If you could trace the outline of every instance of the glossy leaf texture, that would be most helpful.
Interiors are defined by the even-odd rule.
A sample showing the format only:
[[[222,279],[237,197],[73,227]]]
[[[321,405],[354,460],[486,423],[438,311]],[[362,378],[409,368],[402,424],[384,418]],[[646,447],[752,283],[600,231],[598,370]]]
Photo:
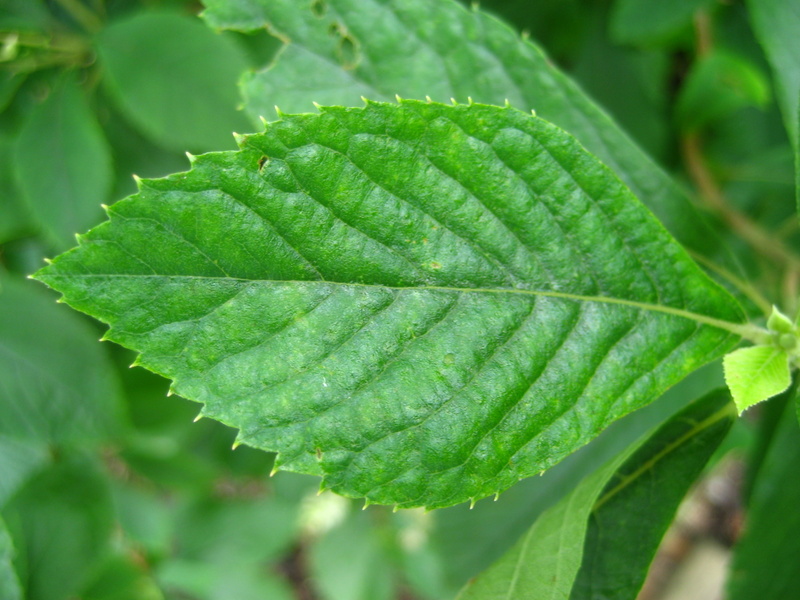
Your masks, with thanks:
[[[547,598],[553,600],[629,600],[636,597],[657,547],[683,496],[725,436],[737,415],[726,392],[715,392],[694,403],[675,415],[650,436],[636,443],[605,466],[586,478],[567,496],[541,516],[509,552],[462,590],[457,600],[467,600]]]
[[[324,476],[324,485],[343,495],[403,506],[445,506],[503,491],[519,479],[540,472],[590,440],[614,420],[646,404],[697,367],[725,352],[736,342],[743,316],[736,302],[704,274],[621,182],[565,132],[542,120],[508,108],[403,101],[400,105],[370,103],[364,108],[325,107],[320,114],[292,115],[241,141],[241,151],[198,156],[190,172],[142,183],[141,192],[109,209],[110,220],[82,237],[80,247],[63,255],[36,275],[75,307],[112,325],[106,337],[142,353],[139,364],[175,380],[174,392],[205,404],[202,413],[241,429],[239,441],[279,453],[278,467]]]
[[[800,0],[748,0],[747,4],[754,32],[758,38],[772,67],[779,101],[791,142],[797,147],[798,128],[797,117],[800,106],[798,99],[800,95],[800,47],[797,43],[800,33]]]
[[[246,110],[255,117],[272,115],[275,104],[286,112],[304,112],[312,109],[312,100],[320,104],[357,105],[362,97],[392,101],[398,93],[403,98],[468,101],[502,105],[507,101],[517,108],[531,111],[571,133],[588,149],[614,170],[681,243],[701,253],[725,260],[719,238],[672,180],[570,79],[547,58],[542,49],[478,7],[469,10],[454,0],[324,0],[299,7],[295,0],[203,0],[207,8],[202,16],[214,27],[251,31],[266,28],[288,42],[270,67],[243,80]]]
[[[18,456],[17,443],[52,445],[92,445],[112,438],[120,432],[124,425],[120,386],[115,372],[102,347],[97,344],[98,335],[88,324],[64,307],[57,306],[52,295],[45,293],[31,282],[0,274],[0,453],[0,469],[29,471],[27,464],[39,454],[32,447],[30,457]]]
[[[21,193],[36,224],[49,243],[60,251],[74,243],[74,235],[90,226],[102,215],[101,204],[106,201],[112,182],[112,170],[110,149],[84,95],[72,73],[64,75],[54,86],[47,98],[29,114],[23,123],[13,153],[13,163]]]
[[[748,600],[755,597],[761,600],[781,600],[793,597],[800,588],[800,573],[797,558],[800,554],[800,537],[796,534],[800,526],[800,513],[797,509],[800,498],[800,480],[797,476],[797,465],[800,460],[800,429],[795,413],[794,398],[790,398],[763,462],[758,471],[749,504],[749,509],[744,532],[735,549],[728,585],[728,599],[733,600]]]

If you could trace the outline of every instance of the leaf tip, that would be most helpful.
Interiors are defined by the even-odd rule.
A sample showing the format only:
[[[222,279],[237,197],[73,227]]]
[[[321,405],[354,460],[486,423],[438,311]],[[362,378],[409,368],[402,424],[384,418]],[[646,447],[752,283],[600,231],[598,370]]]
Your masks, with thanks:
[[[241,444],[242,442],[237,438],[233,443],[231,448],[232,450],[236,450]]]
[[[499,490],[494,493],[493,501],[498,501],[500,496],[500,492]]]
[[[196,160],[197,157],[193,154],[187,151],[185,153],[188,159],[190,164],[194,164]]]
[[[200,421],[204,416],[201,410],[193,420],[194,423],[196,423]],[[170,388],[170,392],[172,391]]]
[[[372,503],[370,502],[369,498],[365,498],[364,501],[364,505],[362,506],[362,510],[366,510]]]
[[[279,118],[283,118],[285,115],[278,105],[274,105],[274,109],[276,113]]]
[[[430,96],[428,95],[425,96],[425,97],[428,104],[431,104],[433,102]]]
[[[458,104],[458,103],[455,98],[451,97],[450,100],[453,106],[457,106]]]
[[[467,105],[469,106],[473,106],[474,104],[474,102],[471,96],[468,96],[468,101]]]
[[[240,134],[236,132],[232,132],[234,139],[239,147],[243,147],[241,146],[246,142],[247,136]]]
[[[259,114],[259,119],[265,128],[267,127],[269,123],[267,119],[264,116],[260,115]]]
[[[469,500],[469,504],[470,504],[469,508],[471,511],[474,507],[477,501],[478,500],[474,497],[471,497]]]
[[[312,103],[317,110],[321,112],[322,108],[322,105],[321,105],[315,101],[312,101]]]

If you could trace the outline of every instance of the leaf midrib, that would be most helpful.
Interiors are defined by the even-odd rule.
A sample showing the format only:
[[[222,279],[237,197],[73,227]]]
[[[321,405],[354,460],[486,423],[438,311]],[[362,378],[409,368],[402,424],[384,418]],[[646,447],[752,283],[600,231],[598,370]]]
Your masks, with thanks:
[[[327,280],[298,280],[258,279],[196,275],[125,274],[82,273],[65,275],[47,274],[46,279],[63,277],[70,278],[129,278],[213,280],[220,280],[247,283],[310,285],[318,284],[401,291],[421,291],[487,294],[509,294],[538,297],[546,297],[577,301],[619,305],[647,311],[675,316],[720,329],[746,339],[752,339],[757,329],[749,324],[738,323],[716,318],[679,308],[606,296],[590,296],[546,290],[514,289],[510,288],[467,288],[452,286],[421,285],[417,286],[397,286],[352,282],[342,282]]]

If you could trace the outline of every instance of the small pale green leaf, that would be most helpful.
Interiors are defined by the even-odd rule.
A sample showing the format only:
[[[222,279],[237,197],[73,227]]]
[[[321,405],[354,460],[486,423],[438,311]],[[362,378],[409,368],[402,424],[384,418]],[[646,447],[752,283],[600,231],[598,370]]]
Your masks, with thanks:
[[[693,18],[697,11],[714,5],[714,0],[615,0],[611,18],[611,33],[616,42],[652,45],[667,41],[684,29],[691,27]]]
[[[767,322],[767,328],[772,331],[783,333],[790,333],[794,330],[794,326],[790,318],[782,313],[778,308],[773,305],[772,310]]]
[[[771,346],[753,346],[739,349],[725,356],[723,362],[726,382],[732,394],[737,407],[740,413],[755,404],[778,394],[787,389],[791,382],[791,378],[788,355],[784,350]]]
[[[726,393],[712,393],[675,415],[650,436],[636,443],[605,466],[583,480],[574,491],[542,515],[510,551],[487,570],[465,586],[457,600],[523,600],[528,598],[557,600],[622,599],[628,600],[636,596],[650,561],[671,518],[688,488],[726,434],[736,416]],[[650,519],[654,513],[656,517],[654,524]],[[667,493],[661,494],[662,484]]]
[[[736,545],[728,585],[728,599],[733,600],[784,600],[795,597],[800,586],[800,570],[797,565],[800,554],[800,510],[800,479],[797,475],[797,466],[800,462],[800,431],[795,414],[796,391],[795,398],[790,398],[763,463],[758,472],[750,500],[747,520],[743,535]]]
[[[14,569],[13,564],[14,550],[13,543],[2,518],[0,518],[0,598],[7,600],[21,600],[22,594],[18,578]]]
[[[98,333],[64,307],[57,306],[52,296],[44,293],[31,282],[0,274],[0,436],[8,439],[10,459],[19,464],[13,455],[13,441],[29,441],[35,444],[94,444],[111,438],[120,431],[123,422],[120,387],[113,367],[105,354],[105,349],[97,343]],[[31,448],[31,458],[40,453]]]
[[[272,115],[275,104],[285,112],[304,112],[312,109],[312,102],[350,106],[358,104],[361,97],[392,101],[398,93],[403,98],[468,101],[502,105],[507,101],[516,108],[532,111],[569,132],[617,173],[680,242],[705,255],[722,255],[720,239],[677,186],[573,81],[557,68],[538,46],[476,6],[470,10],[454,0],[324,0],[325,11],[313,11],[311,3],[293,0],[205,0],[204,18],[215,27],[252,31],[268,28],[288,42],[269,69],[245,77],[242,84],[246,110],[254,117]]]
[[[112,325],[107,337],[142,353],[139,364],[173,379],[175,393],[205,403],[204,414],[241,429],[239,441],[279,453],[278,467],[325,476],[325,485],[342,494],[403,506],[443,506],[493,494],[556,463],[618,418],[652,401],[686,374],[728,350],[742,332],[740,308],[728,294],[707,278],[619,180],[571,137],[545,121],[508,108],[403,101],[400,105],[369,103],[364,109],[324,108],[321,114],[291,115],[242,140],[242,151],[198,156],[190,172],[143,183],[140,193],[112,207],[109,221],[81,238],[81,245],[38,273],[39,278],[63,293],[68,303]]]
[[[774,73],[778,97],[790,139],[797,149],[799,131],[797,117],[800,106],[797,95],[800,88],[800,46],[797,42],[800,37],[800,0],[748,0],[747,4],[754,31],[766,54]]]
[[[144,12],[114,22],[102,31],[97,40],[97,47],[105,72],[104,82],[122,113],[147,136],[164,147],[184,151],[201,151],[233,147],[231,132],[248,128],[247,119],[235,109],[239,102],[237,79],[248,66],[245,56],[232,41],[212,32],[197,19],[176,14]]]
[[[83,92],[78,85],[73,74],[66,74],[56,84],[48,97],[28,115],[16,140],[13,161],[20,190],[36,223],[50,243],[61,250],[74,243],[74,235],[88,227],[102,215],[101,204],[106,201],[112,181],[112,170],[110,150]]]

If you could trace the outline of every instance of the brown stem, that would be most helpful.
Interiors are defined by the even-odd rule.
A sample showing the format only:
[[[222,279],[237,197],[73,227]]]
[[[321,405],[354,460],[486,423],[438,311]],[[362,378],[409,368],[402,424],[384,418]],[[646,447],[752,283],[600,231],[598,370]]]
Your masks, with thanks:
[[[773,234],[763,229],[745,215],[727,203],[708,167],[702,153],[701,140],[697,133],[688,133],[683,137],[682,144],[683,158],[688,171],[705,205],[719,215],[742,239],[763,256],[779,262],[794,271],[800,271],[800,257],[790,250]]]

